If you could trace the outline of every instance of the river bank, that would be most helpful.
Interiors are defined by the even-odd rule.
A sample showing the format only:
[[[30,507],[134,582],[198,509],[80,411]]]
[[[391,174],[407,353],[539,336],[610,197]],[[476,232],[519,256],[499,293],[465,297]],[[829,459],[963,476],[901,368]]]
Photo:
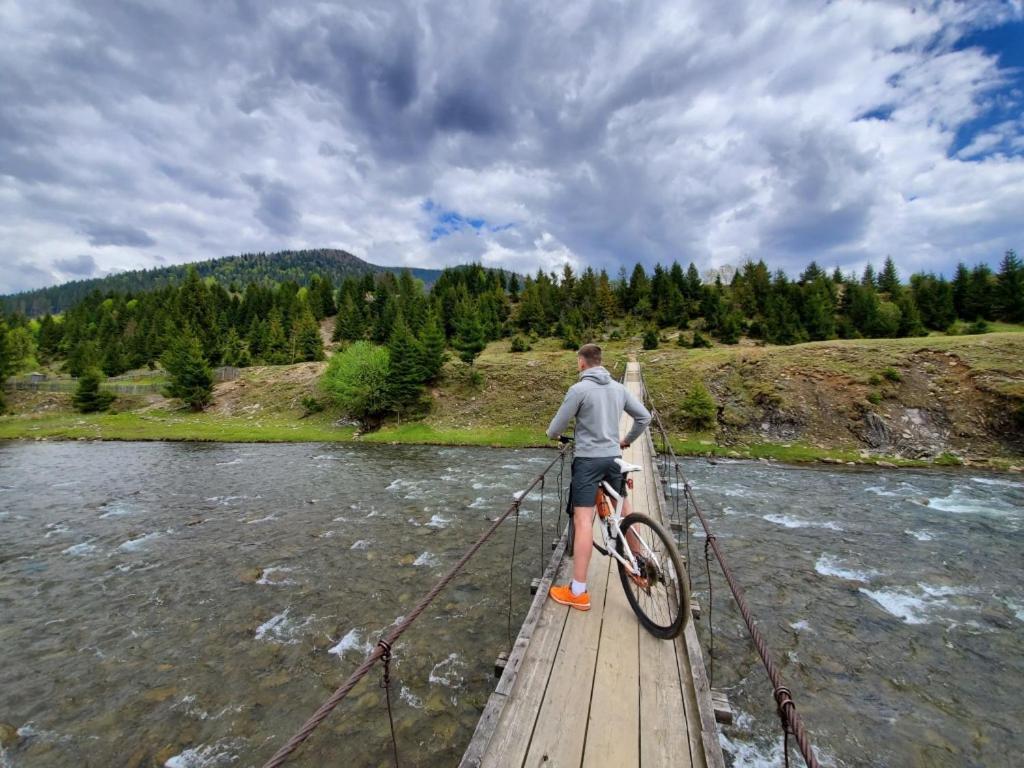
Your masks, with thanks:
[[[1000,471],[1024,468],[1024,333],[995,333],[978,336],[820,342],[782,348],[748,344],[699,350],[680,348],[667,336],[657,350],[638,351],[635,339],[605,343],[607,367],[618,373],[628,354],[636,353],[679,455],[893,466],[977,466]],[[440,382],[425,395],[424,412],[418,418],[388,421],[377,431],[361,433],[329,404],[316,385],[325,363],[246,368],[238,380],[217,384],[213,405],[203,413],[192,413],[157,395],[118,398],[112,414],[84,415],[74,411],[67,393],[13,392],[7,397],[11,414],[0,418],[0,439],[109,440],[235,442],[352,442],[484,446],[515,448],[547,446],[544,429],[575,376],[573,353],[552,339],[536,341],[529,352],[512,354],[506,341],[492,343],[475,362],[478,380],[462,362],[449,361]],[[682,400],[698,380],[706,384],[719,409],[715,422],[696,432],[688,423]],[[317,397],[326,410],[309,414],[304,402]]]

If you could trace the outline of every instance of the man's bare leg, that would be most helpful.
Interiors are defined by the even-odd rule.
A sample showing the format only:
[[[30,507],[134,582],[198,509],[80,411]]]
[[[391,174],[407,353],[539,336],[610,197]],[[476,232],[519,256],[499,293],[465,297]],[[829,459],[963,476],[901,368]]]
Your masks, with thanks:
[[[574,507],[574,523],[573,574],[574,580],[582,584],[586,584],[588,571],[593,549],[593,520],[595,511],[594,507]]]

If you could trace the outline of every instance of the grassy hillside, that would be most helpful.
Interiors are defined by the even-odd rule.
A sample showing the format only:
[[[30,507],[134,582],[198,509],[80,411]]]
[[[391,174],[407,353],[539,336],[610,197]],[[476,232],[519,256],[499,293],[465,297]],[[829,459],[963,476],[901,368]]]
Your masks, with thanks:
[[[686,452],[808,460],[817,458],[918,463],[992,460],[995,467],[1024,462],[1024,332],[976,336],[820,342],[786,347],[733,346],[691,351],[668,343],[654,351],[639,351],[636,340],[605,344],[607,366],[618,374],[629,353],[638,353],[651,391],[670,428],[676,447]],[[467,366],[450,360],[440,385],[429,392],[430,413],[423,419],[386,424],[381,430],[354,438],[355,427],[330,410],[306,416],[303,397],[322,396],[316,385],[324,363],[246,369],[239,380],[218,385],[214,405],[204,414],[192,415],[157,396],[118,400],[118,414],[86,417],[71,411],[69,395],[10,393],[10,405],[17,415],[0,418],[0,437],[252,440],[345,440],[522,446],[545,444],[544,429],[575,376],[575,355],[552,340],[541,340],[528,353],[510,354],[508,341],[492,343],[476,361],[483,383],[475,384]],[[720,408],[714,425],[705,432],[691,432],[679,403],[697,379],[705,382]]]

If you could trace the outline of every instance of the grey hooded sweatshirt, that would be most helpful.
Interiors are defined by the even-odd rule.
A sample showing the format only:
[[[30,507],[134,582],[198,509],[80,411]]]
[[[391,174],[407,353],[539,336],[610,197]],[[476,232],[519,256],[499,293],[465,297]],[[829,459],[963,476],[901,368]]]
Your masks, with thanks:
[[[572,418],[576,417],[575,436],[575,455],[579,457],[610,458],[622,456],[619,441],[619,421],[623,410],[635,420],[632,428],[625,438],[625,442],[630,444],[645,431],[651,420],[651,415],[639,400],[622,385],[615,381],[603,366],[594,366],[581,372],[579,382],[570,387],[561,406],[547,429],[547,436],[552,440],[564,431]]]

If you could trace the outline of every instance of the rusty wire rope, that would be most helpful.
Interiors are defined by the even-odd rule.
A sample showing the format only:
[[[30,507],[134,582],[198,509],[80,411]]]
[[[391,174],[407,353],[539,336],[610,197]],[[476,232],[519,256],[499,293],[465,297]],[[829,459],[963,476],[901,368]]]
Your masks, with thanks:
[[[443,589],[458,575],[481,547],[513,512],[517,514],[523,501],[545,477],[548,472],[560,459],[564,459],[568,446],[563,444],[557,455],[533,480],[525,490],[519,493],[512,503],[424,596],[402,620],[393,625],[389,632],[379,640],[377,645],[335,692],[320,706],[282,747],[264,764],[262,768],[279,768],[309,737],[370,670],[376,662],[387,656],[390,661],[390,652],[396,641],[426,609]],[[397,765],[397,745],[395,745],[395,757]]]
[[[810,739],[798,712],[790,689],[784,685],[781,676],[765,640],[747,604],[744,592],[730,569],[706,518],[699,505],[668,438],[667,430],[654,404],[641,370],[640,375],[643,391],[658,429],[662,434],[663,440],[675,471],[683,476],[683,492],[686,503],[687,517],[687,529],[689,525],[689,507],[691,503],[705,533],[705,561],[709,562],[708,550],[713,551],[742,616],[752,640],[766,670],[773,689],[773,695],[783,732],[785,762],[789,766],[789,736],[793,736],[808,768],[819,768]],[[709,569],[709,601],[711,587]]]

